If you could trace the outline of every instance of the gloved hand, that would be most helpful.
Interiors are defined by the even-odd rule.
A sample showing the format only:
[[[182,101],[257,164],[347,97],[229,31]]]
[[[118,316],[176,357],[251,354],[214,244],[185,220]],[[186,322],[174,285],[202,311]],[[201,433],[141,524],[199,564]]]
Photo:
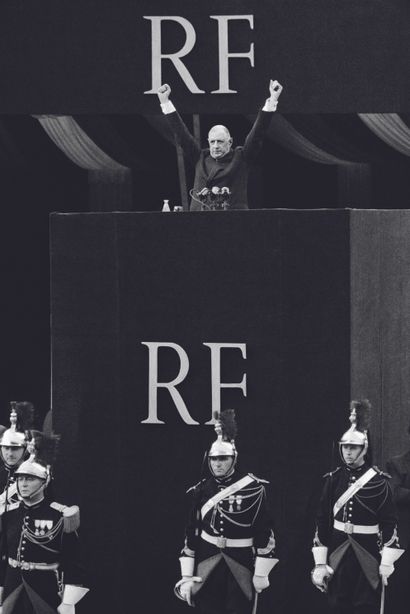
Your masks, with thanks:
[[[269,582],[269,578],[268,576],[264,576],[254,575],[252,581],[256,592],[259,593],[266,589],[270,584]]]
[[[379,573],[381,577],[383,585],[387,586],[388,579],[394,570],[394,564],[400,557],[405,550],[398,548],[384,546],[381,552],[381,562],[379,568]]]
[[[379,569],[379,573],[381,577],[383,585],[387,586],[388,582],[388,578],[391,576],[394,571],[394,565],[392,564],[380,564]]]
[[[192,588],[196,582],[202,582],[202,578],[195,576],[183,576],[181,580],[175,585],[176,594],[180,596],[180,598],[188,603],[188,605],[193,606],[192,597]]]
[[[75,614],[75,606],[70,604],[61,603],[57,608],[59,614]]]
[[[315,566],[311,573],[311,579],[313,584],[317,588],[322,592],[327,592],[327,584],[333,573],[333,569],[327,565],[321,564]]]

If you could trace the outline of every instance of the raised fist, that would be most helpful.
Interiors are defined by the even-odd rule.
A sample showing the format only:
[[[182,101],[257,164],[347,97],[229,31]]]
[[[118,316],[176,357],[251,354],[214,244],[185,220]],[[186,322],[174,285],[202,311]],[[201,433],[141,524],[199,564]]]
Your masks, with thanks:
[[[158,89],[157,93],[160,103],[163,104],[167,102],[171,93],[171,89],[169,85],[167,84],[162,84]]]
[[[283,89],[283,86],[276,80],[270,80],[269,86],[270,96],[272,98],[276,100],[278,100],[281,93]]]

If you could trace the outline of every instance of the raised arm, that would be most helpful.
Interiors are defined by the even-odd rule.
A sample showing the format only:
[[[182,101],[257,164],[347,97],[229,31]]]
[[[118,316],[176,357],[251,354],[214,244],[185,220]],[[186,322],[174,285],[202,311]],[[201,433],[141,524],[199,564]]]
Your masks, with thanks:
[[[270,80],[269,87],[270,96],[266,99],[265,104],[259,113],[253,126],[245,141],[243,153],[246,159],[250,161],[256,158],[262,148],[263,140],[272,117],[272,113],[276,111],[279,98],[284,87],[276,80]]]
[[[175,137],[177,142],[182,148],[187,159],[194,165],[199,158],[201,150],[199,145],[189,131],[170,99],[171,89],[168,84],[162,84],[157,93],[162,110]]]

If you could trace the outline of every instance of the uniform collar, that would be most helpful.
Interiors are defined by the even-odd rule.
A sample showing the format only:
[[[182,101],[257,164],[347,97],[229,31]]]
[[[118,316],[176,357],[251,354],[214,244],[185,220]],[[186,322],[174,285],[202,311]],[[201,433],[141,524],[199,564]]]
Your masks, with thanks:
[[[355,476],[359,476],[363,474],[365,471],[369,469],[369,465],[365,462],[364,464],[357,468],[349,467],[346,464],[345,467],[347,473]]]
[[[44,503],[45,499],[46,498],[42,497],[44,498],[32,505],[28,505],[22,498],[23,506],[26,510],[33,510],[38,508]]]
[[[219,485],[224,486],[229,486],[229,485],[237,480],[237,475],[238,475],[236,471],[235,471],[228,477],[218,478],[214,477],[215,482]]]

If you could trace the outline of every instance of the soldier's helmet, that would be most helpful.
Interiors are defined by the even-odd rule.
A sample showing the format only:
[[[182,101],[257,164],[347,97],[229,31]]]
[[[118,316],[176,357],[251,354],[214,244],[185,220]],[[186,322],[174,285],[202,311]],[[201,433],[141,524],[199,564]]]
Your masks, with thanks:
[[[230,473],[233,472],[237,459],[238,454],[235,444],[235,439],[237,432],[237,428],[235,416],[235,410],[229,409],[215,415],[215,431],[217,435],[216,439],[212,444],[208,453],[208,465],[212,474],[212,470],[209,459],[221,456],[226,456],[234,458]]]
[[[44,480],[46,487],[50,481],[51,475],[52,465],[56,457],[60,438],[59,436],[54,434],[46,436],[45,434],[39,431],[32,430],[30,440],[28,444],[28,450],[30,454],[29,458],[22,463],[15,472],[16,477],[25,475],[35,477]]]
[[[11,406],[10,419],[10,427],[3,432],[0,438],[0,446],[13,447],[27,447],[27,440],[26,431],[32,428],[34,419],[34,407],[32,403],[27,401],[16,402],[16,401],[9,402]]]
[[[369,439],[368,434],[370,421],[371,405],[367,399],[360,400],[353,400],[350,404],[350,415],[349,419],[351,424],[350,428],[344,433],[339,441],[339,452],[343,461],[342,446],[349,444],[362,446],[361,452],[356,462],[365,456],[368,450],[369,444]]]

